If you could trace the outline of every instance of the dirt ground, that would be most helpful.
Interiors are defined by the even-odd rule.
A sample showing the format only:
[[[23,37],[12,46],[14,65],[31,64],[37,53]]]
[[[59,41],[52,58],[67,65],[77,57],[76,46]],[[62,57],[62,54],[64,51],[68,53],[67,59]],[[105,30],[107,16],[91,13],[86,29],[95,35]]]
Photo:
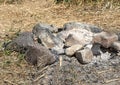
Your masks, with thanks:
[[[26,61],[23,59],[23,55],[15,53],[5,52],[2,51],[2,47],[1,46],[5,40],[6,42],[10,36],[11,38],[11,35],[20,30],[23,31],[31,31],[33,26],[37,23],[40,22],[49,23],[47,24],[52,24],[58,27],[62,27],[64,23],[72,21],[83,22],[91,24],[93,24],[102,28],[107,31],[116,32],[120,32],[120,6],[117,6],[112,8],[108,8],[108,9],[103,7],[102,9],[93,8],[89,8],[85,7],[77,6],[68,7],[62,4],[60,4],[56,5],[53,1],[54,0],[43,1],[45,0],[34,0],[30,1],[25,1],[24,3],[20,4],[1,4],[0,7],[0,85],[24,85],[28,84],[29,80],[30,80],[27,75],[29,75],[30,71],[35,70],[32,66],[28,65]]]

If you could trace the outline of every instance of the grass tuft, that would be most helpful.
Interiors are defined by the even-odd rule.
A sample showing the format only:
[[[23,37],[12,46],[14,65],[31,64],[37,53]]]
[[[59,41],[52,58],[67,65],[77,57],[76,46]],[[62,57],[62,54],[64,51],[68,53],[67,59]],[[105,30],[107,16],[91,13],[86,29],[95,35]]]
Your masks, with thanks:
[[[12,51],[8,50],[4,50],[3,53],[4,51],[4,55],[9,56],[11,55]]]

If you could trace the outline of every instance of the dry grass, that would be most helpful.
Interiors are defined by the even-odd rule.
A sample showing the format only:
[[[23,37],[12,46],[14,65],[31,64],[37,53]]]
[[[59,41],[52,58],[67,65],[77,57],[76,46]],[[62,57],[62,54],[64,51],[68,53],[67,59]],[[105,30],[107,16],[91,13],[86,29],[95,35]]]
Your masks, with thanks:
[[[56,5],[53,0],[43,1],[45,0],[25,0],[25,2],[21,4],[9,4],[5,3],[0,5],[0,45],[4,42],[2,41],[8,40],[8,36],[9,37],[19,30],[24,31],[30,31],[35,24],[39,22],[45,22],[43,23],[53,24],[59,27],[62,27],[63,24],[70,21],[75,21],[84,22],[96,25],[101,27],[105,29],[106,30],[117,32],[120,31],[120,6],[112,6],[111,8],[107,8],[104,6],[99,8],[92,6],[82,6],[78,5],[76,6],[72,6],[68,7],[67,5],[60,4]],[[8,84],[9,85],[25,85],[25,84],[29,85],[30,82],[27,80],[29,80],[28,76],[31,70],[35,70],[27,64],[26,61],[22,60],[22,56],[16,53],[10,53],[6,54],[5,52],[1,51],[0,52],[0,84],[2,85],[6,85],[7,82]],[[6,36],[7,34],[7,38]]]

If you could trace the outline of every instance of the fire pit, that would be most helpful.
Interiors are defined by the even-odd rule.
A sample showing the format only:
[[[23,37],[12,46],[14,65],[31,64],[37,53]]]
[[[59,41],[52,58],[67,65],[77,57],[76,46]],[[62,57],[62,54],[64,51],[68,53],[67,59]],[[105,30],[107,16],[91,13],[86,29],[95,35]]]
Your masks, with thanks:
[[[97,75],[100,74],[108,77],[106,73],[103,72],[103,74],[95,71],[98,71],[102,69],[108,70],[111,68],[110,65],[114,66],[114,62],[118,67],[120,64],[120,60],[119,56],[120,46],[119,35],[114,33],[105,32],[100,28],[96,26],[83,23],[75,22],[70,22],[63,25],[63,28],[58,28],[51,25],[40,23],[34,26],[32,32],[26,32],[20,33],[18,37],[9,42],[3,45],[5,50],[10,50],[22,53],[24,53],[26,61],[31,64],[36,66],[40,70],[49,65],[51,66],[45,71],[52,74],[48,74],[48,78],[44,77],[46,81],[41,81],[41,78],[33,81],[42,84],[40,83],[44,83],[48,82],[44,85],[51,85],[51,84],[47,84],[51,83],[50,80],[54,81],[52,83],[52,85],[58,85],[56,84],[60,83],[60,82],[56,83],[55,84],[56,79],[54,78],[58,75],[56,75],[55,68],[56,70],[59,64],[60,66],[58,74],[60,74],[59,78],[64,77],[64,73],[66,74],[65,72],[61,74],[62,70],[68,70],[65,68],[71,69],[75,69],[75,72],[81,72],[80,77],[76,75],[76,78],[86,82],[89,83],[95,83],[99,84],[106,83],[107,80],[101,79],[101,76]],[[67,80],[67,84],[64,83],[66,82],[61,82],[61,83],[61,85],[70,85]],[[53,79],[54,72],[56,76],[55,75]],[[113,74],[110,73],[113,78]],[[118,78],[120,78],[120,75],[118,75]],[[68,66],[71,65],[75,67]],[[78,66],[79,67],[81,68],[79,70]],[[67,76],[71,78],[73,77]],[[70,74],[73,75],[73,73]],[[51,70],[50,72],[49,69]],[[53,70],[50,69],[55,69]],[[62,79],[65,80],[64,78]],[[77,85],[79,84],[74,84]]]

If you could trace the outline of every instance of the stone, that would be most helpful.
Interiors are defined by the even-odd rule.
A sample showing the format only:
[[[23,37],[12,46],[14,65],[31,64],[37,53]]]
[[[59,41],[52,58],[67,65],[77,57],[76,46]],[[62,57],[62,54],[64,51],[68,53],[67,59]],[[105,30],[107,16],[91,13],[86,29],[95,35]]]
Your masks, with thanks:
[[[69,35],[66,39],[65,44],[66,47],[69,47],[77,44],[81,44],[82,45],[84,43],[84,40],[81,39],[81,41],[79,40],[79,38],[76,36],[72,34]],[[83,41],[82,43],[81,41]]]
[[[98,56],[96,55],[100,55],[101,48],[100,50],[101,45],[98,43],[93,43],[93,45],[91,49],[91,50],[93,54],[93,55]]]
[[[112,45],[112,43],[118,40],[118,36],[117,35],[113,33],[101,32],[102,33],[98,33],[93,36],[93,43],[98,43],[102,45],[103,47],[108,48]]]
[[[58,33],[57,34],[56,36],[62,40],[64,43],[65,41],[65,40],[68,36],[68,35],[67,31],[62,31]]]
[[[65,23],[63,26],[64,31],[65,30],[78,29],[85,29],[94,33],[98,33],[102,32],[102,29],[96,26],[84,23],[74,22],[67,22],[69,23]]]
[[[42,68],[46,66],[47,65],[49,65],[53,63],[57,60],[57,57],[51,53],[48,49],[39,44],[34,44],[33,46],[29,46],[28,45],[27,50],[25,54],[25,58],[28,63],[33,65],[37,65],[38,68]]]
[[[111,47],[115,49],[116,51],[120,51],[120,41],[116,41],[114,42],[113,42]]]
[[[35,42],[33,38],[33,33],[31,32],[25,32],[21,33],[17,38],[14,38],[14,39],[3,46],[5,49],[6,50],[8,50],[20,52],[24,53],[25,51],[27,46],[34,45]]]
[[[92,49],[93,45],[94,44],[91,43],[87,44],[83,47],[86,48]]]
[[[33,32],[38,31],[42,29],[46,29],[51,31],[52,32],[57,32],[58,31],[56,27],[55,26],[43,23],[40,23],[36,24],[33,28]]]
[[[75,56],[77,59],[79,63],[83,64],[87,64],[91,62],[93,58],[93,55],[91,49],[87,48],[85,48],[85,49],[77,51],[75,54]]]
[[[64,49],[57,46],[54,47],[49,50],[54,54],[59,55],[66,53],[65,52],[65,50]]]
[[[74,45],[70,47],[65,50],[66,55],[70,56],[74,55],[76,51],[81,49],[82,47],[82,45],[77,44],[75,45]]]
[[[66,38],[65,45],[67,46],[71,46],[77,44],[83,45],[83,46],[92,42],[92,39],[93,33],[91,33],[91,32],[84,29],[73,29],[67,32],[68,34],[67,33],[68,37]]]
[[[54,36],[50,30],[48,29],[44,29],[40,28],[42,29],[38,28],[40,29],[34,29],[33,27],[33,34],[36,36],[43,46],[44,46],[48,49],[51,49],[55,47],[58,47],[62,49],[64,45],[62,40],[58,37]]]
[[[85,28],[87,27],[81,26],[84,24],[72,22],[71,23],[67,23],[65,24],[63,29],[65,29],[57,34],[57,35],[64,43],[65,41],[65,46],[67,47],[71,46],[75,44],[82,44],[83,45],[91,43],[92,41],[93,33],[89,30]]]

